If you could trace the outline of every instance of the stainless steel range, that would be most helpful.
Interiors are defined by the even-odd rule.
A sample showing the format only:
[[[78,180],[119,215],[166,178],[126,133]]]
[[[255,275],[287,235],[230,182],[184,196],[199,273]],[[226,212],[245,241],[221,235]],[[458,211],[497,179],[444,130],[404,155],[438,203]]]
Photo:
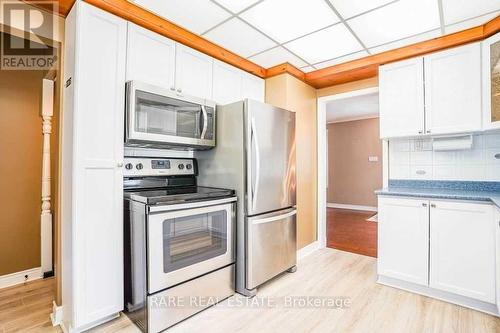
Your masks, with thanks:
[[[197,186],[198,167],[195,159],[153,158],[130,157],[125,159],[124,185],[125,255],[125,304],[130,318],[145,332],[159,332],[181,321],[211,305],[234,294],[236,197],[234,190]]]

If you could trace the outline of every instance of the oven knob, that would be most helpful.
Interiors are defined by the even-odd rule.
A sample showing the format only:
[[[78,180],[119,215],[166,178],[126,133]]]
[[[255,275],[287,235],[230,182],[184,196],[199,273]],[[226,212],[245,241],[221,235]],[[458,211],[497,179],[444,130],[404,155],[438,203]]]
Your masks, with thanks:
[[[138,170],[142,170],[143,169],[143,165],[144,164],[140,163],[136,165],[136,167]]]
[[[178,167],[180,170],[184,169],[184,164],[179,164]]]
[[[191,164],[187,164],[186,167],[187,170],[191,170],[192,169],[192,165]]]
[[[131,163],[127,163],[125,166],[125,167],[127,170],[131,170],[133,168],[133,164]]]

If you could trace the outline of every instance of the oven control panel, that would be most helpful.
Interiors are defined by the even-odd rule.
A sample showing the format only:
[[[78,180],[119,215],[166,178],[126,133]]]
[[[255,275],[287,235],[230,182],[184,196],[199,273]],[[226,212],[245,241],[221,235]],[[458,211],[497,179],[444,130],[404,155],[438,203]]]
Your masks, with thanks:
[[[185,175],[196,175],[196,159],[170,158],[156,158],[134,157],[125,157],[124,162],[124,176],[127,177],[154,176],[159,176],[166,175],[164,176]]]

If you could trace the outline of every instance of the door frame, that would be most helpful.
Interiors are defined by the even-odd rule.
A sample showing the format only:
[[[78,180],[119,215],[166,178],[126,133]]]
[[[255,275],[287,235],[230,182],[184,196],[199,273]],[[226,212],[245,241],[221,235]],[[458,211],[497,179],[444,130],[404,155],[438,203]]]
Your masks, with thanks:
[[[327,148],[327,132],[326,107],[327,103],[336,100],[365,95],[379,92],[379,86],[364,88],[341,93],[334,94],[317,98],[317,153],[318,159],[317,186],[317,236],[320,248],[326,247],[327,237],[327,231],[326,227],[327,223],[327,190],[328,182],[327,166],[328,162],[327,159],[328,155]],[[383,168],[383,186],[386,187],[388,182],[388,141],[383,139],[383,154],[382,158]]]

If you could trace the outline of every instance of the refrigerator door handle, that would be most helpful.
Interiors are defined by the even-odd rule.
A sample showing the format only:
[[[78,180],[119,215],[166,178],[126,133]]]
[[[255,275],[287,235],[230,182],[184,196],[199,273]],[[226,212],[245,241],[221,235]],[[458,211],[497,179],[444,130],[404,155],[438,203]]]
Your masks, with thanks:
[[[296,209],[282,215],[279,215],[267,218],[256,220],[252,222],[253,225],[257,224],[261,224],[273,222],[278,220],[285,219],[294,215],[296,215],[297,211]]]
[[[256,131],[255,120],[253,117],[251,120],[251,124],[252,142],[254,143],[255,147],[255,152],[256,154],[254,162],[255,164],[255,176],[254,183],[252,189],[252,210],[255,210],[256,200],[258,193],[260,177],[260,156],[259,145]]]

